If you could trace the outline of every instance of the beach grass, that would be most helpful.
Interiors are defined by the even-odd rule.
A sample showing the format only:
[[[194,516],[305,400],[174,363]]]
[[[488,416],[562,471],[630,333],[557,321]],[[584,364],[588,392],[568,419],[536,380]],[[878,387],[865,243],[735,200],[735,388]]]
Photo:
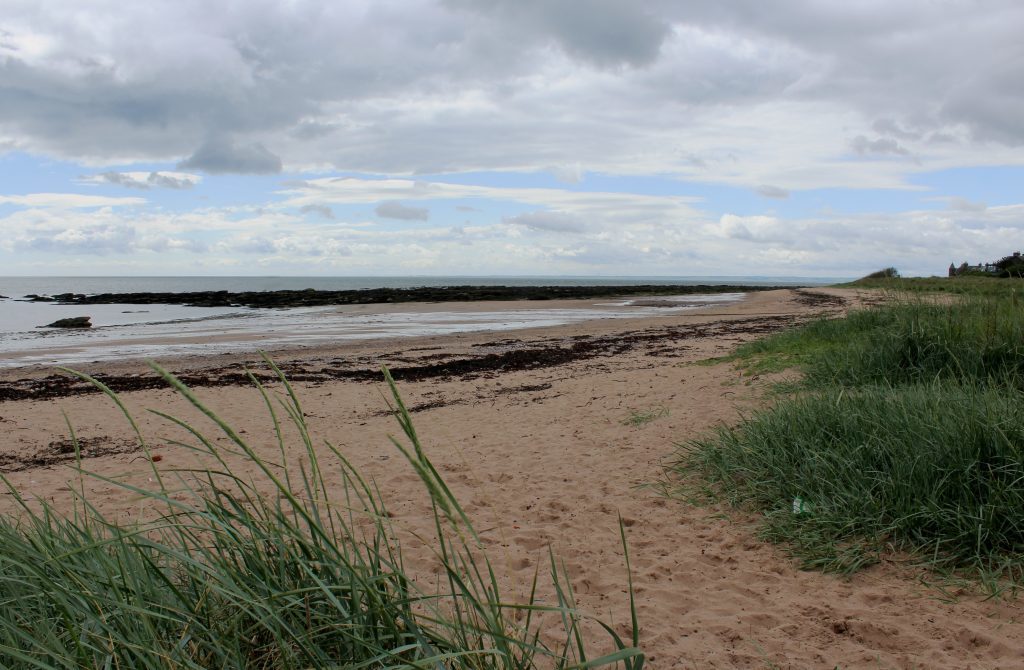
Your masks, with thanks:
[[[793,367],[802,370],[806,387],[823,388],[838,384],[846,386],[883,383],[900,384],[937,380],[964,381],[1001,385],[1017,385],[1024,373],[1024,300],[1012,292],[1002,296],[976,295],[953,296],[947,301],[938,302],[911,295],[893,295],[890,300],[871,308],[856,310],[839,319],[818,319],[805,326],[742,345],[730,358],[751,372],[771,372]]]
[[[1024,421],[1020,397],[995,389],[921,384],[901,387],[865,387],[852,390],[834,389],[802,396],[757,414],[735,428],[723,428],[713,435],[686,445],[686,461],[734,501],[763,511],[766,536],[790,543],[805,566],[848,572],[876,559],[883,549],[911,552],[937,567],[974,567],[984,571],[1002,571],[1019,580],[1024,574]]]
[[[624,425],[635,427],[640,427],[652,422],[669,414],[669,410],[665,407],[661,406],[643,410],[631,410],[629,414],[621,423]]]
[[[763,513],[765,537],[786,544],[805,566],[848,573],[893,551],[906,552],[919,562],[941,570],[968,570],[990,582],[993,576],[1016,585],[1024,581],[1024,420],[1024,309],[1012,284],[984,279],[1002,287],[1000,294],[986,289],[934,298],[891,292],[883,303],[834,319],[825,319],[739,347],[732,360],[749,370],[773,371],[795,366],[803,376],[772,408],[754,413],[737,425],[680,445],[674,470],[697,478],[714,495]]]
[[[1005,296],[1010,293],[1024,294],[1024,279],[1015,277],[1003,278],[984,276],[936,277],[869,277],[840,285],[851,288],[863,288],[902,293],[945,293],[949,294]]]
[[[385,371],[403,440],[393,440],[428,492],[435,533],[432,542],[441,583],[428,591],[409,576],[383,497],[334,446],[324,444],[329,464],[314,444],[299,399],[275,366],[282,393],[271,393],[253,378],[273,422],[281,459],[260,457],[243,436],[169,373],[156,369],[217,431],[208,435],[196,423],[155,412],[186,430],[194,439],[179,446],[196,450],[213,465],[207,469],[164,473],[153,465],[153,487],[146,489],[81,471],[73,512],[66,514],[5,482],[20,511],[0,518],[0,666],[7,668],[395,668],[507,668],[619,666],[639,670],[644,662],[638,647],[636,612],[630,590],[631,636],[626,641],[600,621],[592,625],[607,634],[602,654],[595,655],[581,628],[590,620],[576,609],[569,580],[551,556],[552,597],[540,600],[536,576],[527,602],[506,599],[470,520],[426,454],[393,381]],[[137,497],[154,512],[150,520],[129,525],[105,517],[87,496],[84,481],[97,479]],[[153,461],[147,442],[138,432],[141,449]],[[240,474],[239,460],[258,476]],[[93,379],[123,409],[118,397]]]

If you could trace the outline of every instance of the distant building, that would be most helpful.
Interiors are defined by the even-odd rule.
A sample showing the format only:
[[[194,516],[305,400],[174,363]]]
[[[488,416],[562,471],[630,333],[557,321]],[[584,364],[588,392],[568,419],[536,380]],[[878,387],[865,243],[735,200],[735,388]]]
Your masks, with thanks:
[[[999,274],[1003,269],[994,263],[980,263],[976,265],[970,265],[965,261],[958,267],[951,263],[948,270],[948,277],[954,277],[966,274]],[[1021,259],[1021,252],[1018,251],[1012,254],[1012,259]]]

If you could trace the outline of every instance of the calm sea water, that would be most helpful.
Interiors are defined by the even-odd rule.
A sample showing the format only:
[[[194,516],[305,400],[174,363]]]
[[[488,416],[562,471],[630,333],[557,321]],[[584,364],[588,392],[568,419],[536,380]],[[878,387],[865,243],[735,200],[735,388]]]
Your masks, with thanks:
[[[742,294],[676,296],[672,307],[646,307],[630,301],[607,301],[593,307],[564,309],[543,308],[466,311],[445,311],[442,305],[424,309],[411,304],[398,312],[377,313],[371,308],[352,306],[259,310],[244,308],[213,308],[172,305],[103,305],[71,306],[20,301],[28,294],[51,295],[59,293],[176,292],[212,290],[249,291],[315,288],[323,291],[381,287],[404,288],[420,286],[491,285],[751,284],[825,284],[833,280],[790,278],[737,277],[693,278],[583,277],[406,277],[19,277],[0,279],[0,326],[0,367],[69,364],[127,358],[136,359],[174,355],[199,355],[394,337],[437,335],[484,330],[506,330],[564,324],[596,318],[624,318],[662,314],[741,299]],[[94,328],[80,331],[41,328],[59,318],[90,315]]]

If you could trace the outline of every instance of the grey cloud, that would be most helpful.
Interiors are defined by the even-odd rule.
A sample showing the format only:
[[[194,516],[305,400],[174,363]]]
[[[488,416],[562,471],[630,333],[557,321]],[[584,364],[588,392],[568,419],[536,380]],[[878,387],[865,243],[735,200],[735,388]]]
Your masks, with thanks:
[[[313,120],[305,120],[293,128],[290,132],[292,136],[302,140],[313,140],[322,138],[332,134],[338,130],[338,125],[330,123],[323,123]]]
[[[463,205],[456,206],[457,211],[464,212],[476,212],[480,211],[479,209],[471,206]]]
[[[281,159],[272,153],[260,143],[240,144],[226,138],[217,138],[206,141],[187,159],[179,163],[178,167],[184,169],[198,169],[213,174],[278,174],[282,168]]]
[[[910,151],[891,138],[878,138],[872,141],[863,135],[857,135],[850,143],[851,148],[860,155],[882,155],[886,154],[908,156],[910,155]]]
[[[688,152],[683,155],[684,162],[695,167],[706,169],[708,166],[708,161],[699,155],[691,152]]]
[[[1015,0],[988,0],[984,3],[952,2],[937,4],[928,0],[909,0],[899,3],[851,3],[796,0],[780,12],[774,4],[755,0],[736,0],[729,2],[681,3],[665,0],[659,4],[662,12],[703,27],[747,37],[758,42],[769,40],[793,46],[828,65],[827,76],[806,80],[792,91],[801,97],[839,102],[915,135],[940,130],[947,123],[965,123],[975,137],[1014,145],[1024,142],[1024,90],[1018,85],[1024,75],[1024,41],[1018,39],[1024,24],[1024,6]],[[895,135],[887,130],[875,131]]]
[[[942,145],[943,144],[955,144],[959,142],[958,138],[950,134],[942,132],[931,132],[924,141],[930,144]]]
[[[983,212],[987,210],[987,203],[973,201],[960,197],[952,197],[948,199],[948,206],[950,210],[965,212]]]
[[[873,122],[872,127],[877,133],[887,135],[904,140],[921,140],[921,133],[916,131],[903,128],[897,122],[890,118],[877,119]]]
[[[503,223],[525,227],[532,230],[539,231],[577,234],[587,232],[587,224],[577,216],[565,212],[549,211],[541,210],[503,218]]]
[[[470,10],[504,23],[515,25],[526,39],[538,33],[549,35],[569,55],[602,67],[623,65],[642,66],[651,63],[658,57],[662,44],[672,30],[664,17],[655,14],[642,5],[612,0],[449,0],[449,6]]]
[[[788,198],[790,194],[789,191],[780,187],[769,185],[762,185],[757,188],[757,193],[763,197],[775,199],[784,199]]]
[[[669,26],[665,21],[648,13],[638,6],[616,0],[595,0],[591,2],[558,0],[534,3],[542,7],[541,20],[548,24],[562,45],[569,53],[601,65],[629,64],[635,66],[649,64],[657,58],[662,43],[669,33]]]
[[[399,220],[418,220],[425,221],[429,219],[429,208],[406,206],[399,202],[394,201],[382,202],[375,208],[375,212],[378,217]]]
[[[1024,78],[1024,48],[1017,47],[1016,59],[1007,58],[1004,62],[993,63],[956,86],[948,98],[943,108],[943,115],[952,121],[966,123],[971,127],[974,135],[981,139],[1017,146],[1024,144],[1024,97],[1020,83]],[[1018,25],[1018,33],[1024,26]]]
[[[147,190],[153,187],[181,190],[192,188],[196,183],[190,179],[178,177],[153,171],[143,180],[137,178],[131,174],[109,171],[96,175],[100,180],[128,188]]]
[[[147,178],[147,183],[158,187],[178,190],[189,189],[195,185],[193,181],[189,179],[176,177],[158,172],[151,172]]]
[[[128,188],[135,188],[145,190],[151,188],[148,183],[139,181],[126,174],[111,171],[102,173],[96,176],[105,181],[114,184],[124,186]]]
[[[664,170],[702,168],[706,179],[732,175],[715,156],[736,146],[723,139],[717,147],[700,146],[676,135],[759,103],[786,105],[786,117],[763,122],[795,125],[824,109],[876,121],[872,131],[855,127],[849,131],[893,140],[897,149],[944,137],[1014,146],[1024,143],[1023,7],[1019,1],[951,2],[850,3],[794,0],[783,10],[762,0],[681,3],[675,0],[451,0],[444,2],[354,4],[259,2],[254,10],[236,3],[121,3],[117,12],[91,3],[69,12],[38,12],[30,2],[5,4],[5,45],[30,33],[54,46],[42,56],[8,48],[0,58],[0,146],[16,137],[19,150],[99,163],[185,160],[211,172],[277,172],[281,164],[383,173],[483,169],[537,170],[577,159],[596,172],[613,172],[650,153],[650,137],[666,137]],[[201,147],[207,138],[235,137],[235,145]],[[734,148],[747,161],[748,146]],[[689,165],[680,146],[693,152]]]
[[[261,237],[253,237],[240,240],[233,240],[230,246],[231,252],[254,254],[270,254],[275,252],[276,248],[272,240]]]
[[[327,219],[334,219],[335,217],[333,211],[329,206],[323,205],[306,205],[299,208],[301,213],[315,213]]]

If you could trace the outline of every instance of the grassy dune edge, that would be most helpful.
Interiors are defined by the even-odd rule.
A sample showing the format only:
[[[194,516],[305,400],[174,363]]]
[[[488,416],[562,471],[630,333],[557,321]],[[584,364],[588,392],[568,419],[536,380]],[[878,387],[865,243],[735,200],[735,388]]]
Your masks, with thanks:
[[[530,668],[643,667],[633,595],[628,594],[632,625],[629,640],[577,610],[569,581],[551,556],[552,598],[540,600],[536,574],[530,598],[524,603],[507,601],[473,526],[424,451],[394,382],[384,370],[404,440],[393,440],[425,486],[434,515],[434,551],[441,577],[437,591],[425,591],[409,577],[381,494],[329,443],[330,464],[322,463],[307,426],[299,399],[283,374],[268,360],[285,393],[270,392],[253,378],[272,418],[281,461],[274,463],[258,456],[249,443],[168,372],[155,368],[217,431],[209,436],[194,423],[154,412],[186,430],[194,439],[186,446],[214,464],[210,469],[166,472],[154,464],[151,490],[99,478],[128,490],[159,512],[153,520],[130,526],[107,519],[89,503],[83,482],[94,475],[80,470],[74,513],[61,516],[48,504],[3,483],[21,506],[19,515],[0,518],[0,608],[0,666],[8,668],[306,668],[315,667]],[[606,633],[597,656],[592,650],[593,629]],[[115,394],[104,388],[134,428],[135,422]],[[259,476],[237,475],[239,458]],[[328,487],[327,467],[344,485]],[[137,431],[140,444],[153,462],[143,435]]]
[[[890,293],[882,303],[833,320],[822,320],[739,347],[732,361],[754,374],[796,367],[802,374],[800,381],[783,387],[784,393],[771,408],[750,415],[738,425],[680,445],[673,469],[682,476],[686,495],[697,491],[763,512],[763,535],[788,547],[806,566],[848,573],[896,551],[909,553],[916,562],[943,571],[968,571],[993,589],[1015,588],[1024,582],[1024,381],[1024,311],[1014,285],[1003,284],[1001,293],[990,288],[940,297]]]

